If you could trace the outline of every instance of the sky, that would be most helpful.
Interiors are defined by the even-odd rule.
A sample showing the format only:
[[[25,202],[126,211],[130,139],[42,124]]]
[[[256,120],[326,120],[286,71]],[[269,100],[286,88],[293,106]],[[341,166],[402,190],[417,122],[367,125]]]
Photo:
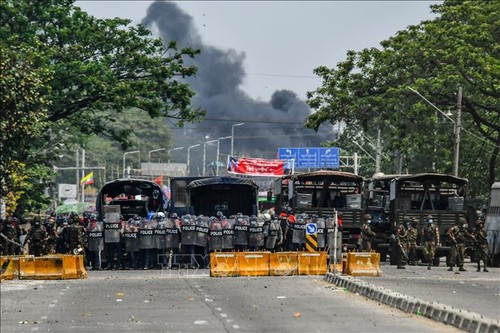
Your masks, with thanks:
[[[301,98],[305,100],[307,91],[312,91],[321,85],[321,81],[313,73],[313,69],[322,65],[333,67],[345,58],[346,51],[379,46],[380,41],[386,39],[409,26],[434,17],[430,11],[429,6],[440,1],[176,1],[179,7],[192,17],[195,26],[204,44],[214,46],[222,50],[233,50],[244,56],[243,62],[245,73],[241,88],[246,94],[259,101],[268,101],[275,90],[286,89],[293,91]],[[135,23],[140,23],[146,14],[151,1],[77,1],[76,5],[98,18],[117,17],[129,18]]]
[[[307,118],[313,111],[306,105],[306,93],[321,86],[321,80],[312,73],[319,66],[335,67],[338,62],[343,61],[348,50],[360,51],[364,48],[378,47],[380,42],[413,25],[433,18],[429,6],[437,1],[219,1],[178,1],[174,2],[128,1],[79,1],[75,4],[94,16],[101,18],[123,17],[147,26],[155,35],[167,41],[176,40],[179,46],[199,48],[203,52],[191,60],[198,69],[196,77],[185,80],[196,93],[191,105],[207,111],[204,122],[187,124],[183,129],[176,129],[172,122],[173,147],[188,147],[199,143],[190,165],[200,168],[203,153],[209,154],[207,162],[215,160],[213,152],[205,153],[206,143],[231,135],[234,139],[234,150],[229,151],[229,139],[221,142],[219,161],[231,153],[236,157],[276,158],[279,148],[298,147],[321,147],[325,142],[336,139],[339,129],[336,124],[322,124],[317,132],[304,127]],[[186,162],[185,149],[173,156],[173,162]]]

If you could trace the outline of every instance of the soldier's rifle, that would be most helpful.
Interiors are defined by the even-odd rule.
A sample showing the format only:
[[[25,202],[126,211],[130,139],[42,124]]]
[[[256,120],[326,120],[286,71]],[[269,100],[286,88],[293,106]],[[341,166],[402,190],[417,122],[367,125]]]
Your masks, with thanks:
[[[22,248],[24,246],[20,243],[16,242],[15,241],[10,239],[7,237],[2,233],[0,233],[0,236],[7,241],[18,246]]]

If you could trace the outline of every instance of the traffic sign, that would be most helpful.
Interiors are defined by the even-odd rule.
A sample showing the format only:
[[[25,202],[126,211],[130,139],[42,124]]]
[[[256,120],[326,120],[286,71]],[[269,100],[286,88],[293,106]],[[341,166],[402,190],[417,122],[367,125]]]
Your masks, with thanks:
[[[286,147],[278,149],[278,159],[294,160],[295,169],[324,168],[331,168],[338,169],[340,165],[339,148],[331,147],[328,148],[324,147]]]
[[[308,235],[312,235],[317,234],[317,225],[314,223],[310,223],[306,224],[306,234]]]

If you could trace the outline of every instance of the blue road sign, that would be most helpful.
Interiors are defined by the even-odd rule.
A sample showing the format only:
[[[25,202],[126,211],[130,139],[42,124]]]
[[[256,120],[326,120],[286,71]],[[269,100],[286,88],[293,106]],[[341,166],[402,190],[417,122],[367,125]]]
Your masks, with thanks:
[[[329,168],[338,169],[340,165],[339,152],[339,148],[331,147],[333,148],[319,147],[310,147],[300,148],[294,147],[296,148],[279,148],[278,153],[278,158],[285,160],[294,159],[295,167],[297,169],[322,168]]]
[[[313,223],[310,223],[306,224],[306,234],[309,235],[313,235],[317,233],[317,225]]]

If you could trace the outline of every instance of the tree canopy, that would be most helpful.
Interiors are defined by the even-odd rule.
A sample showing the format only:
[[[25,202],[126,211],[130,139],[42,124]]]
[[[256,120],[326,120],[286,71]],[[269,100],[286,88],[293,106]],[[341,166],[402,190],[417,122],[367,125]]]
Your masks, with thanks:
[[[74,5],[74,0],[5,0],[0,2],[1,99],[2,103],[2,118],[0,126],[0,147],[2,157],[0,161],[1,196],[4,200],[9,193],[19,195],[23,188],[22,180],[27,178],[26,162],[33,151],[47,148],[47,140],[55,139],[43,133],[52,128],[64,129],[64,137],[98,134],[113,138],[126,147],[131,145],[129,138],[130,131],[106,125],[116,120],[126,110],[131,108],[151,117],[175,118],[177,125],[181,126],[186,122],[195,121],[204,117],[204,111],[191,107],[191,100],[194,94],[184,79],[196,74],[196,67],[184,64],[185,59],[196,55],[201,51],[189,48],[178,49],[175,41],[164,41],[152,37],[151,32],[141,25],[133,26],[128,19],[96,19]],[[8,203],[9,209],[15,209],[15,199]]]
[[[469,178],[476,194],[485,194],[495,178],[499,179],[498,157],[500,150],[500,79],[500,30],[498,25],[499,1],[458,1],[454,0],[430,7],[436,15],[436,19],[411,26],[381,43],[381,47],[348,52],[345,60],[337,64],[336,68],[318,67],[313,71],[324,80],[322,85],[308,94],[308,103],[316,112],[309,117],[307,127],[316,128],[324,122],[345,122],[350,131],[345,132],[351,142],[361,132],[373,138],[379,128],[382,132],[383,150],[389,156],[402,156],[403,168],[412,172],[432,171],[450,174],[452,169],[453,125],[456,116],[449,118],[436,110],[457,112],[457,90],[463,87],[461,142],[459,176]],[[390,165],[385,163],[385,172],[391,172]]]

